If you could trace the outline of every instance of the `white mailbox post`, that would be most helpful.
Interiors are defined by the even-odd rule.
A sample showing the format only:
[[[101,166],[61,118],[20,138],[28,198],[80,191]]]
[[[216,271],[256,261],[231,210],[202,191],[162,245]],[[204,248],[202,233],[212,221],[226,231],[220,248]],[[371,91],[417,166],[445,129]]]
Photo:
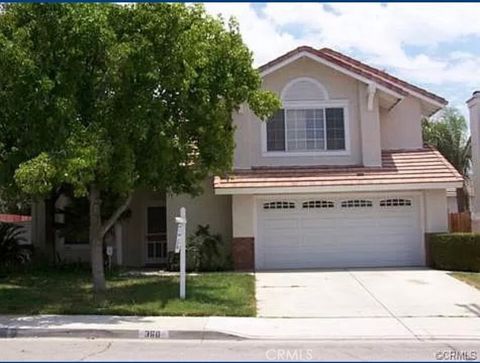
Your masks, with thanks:
[[[180,210],[180,216],[175,218],[177,225],[177,233],[175,249],[175,253],[180,253],[180,298],[185,300],[186,290],[186,222],[187,224],[186,215],[186,211],[183,206]]]

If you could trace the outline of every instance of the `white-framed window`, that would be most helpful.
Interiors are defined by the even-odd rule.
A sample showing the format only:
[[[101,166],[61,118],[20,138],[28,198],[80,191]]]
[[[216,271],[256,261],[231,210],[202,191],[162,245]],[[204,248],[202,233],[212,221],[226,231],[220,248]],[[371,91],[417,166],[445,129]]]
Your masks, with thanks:
[[[325,209],[334,208],[335,206],[334,202],[333,201],[323,200],[310,200],[302,203],[302,208],[305,209]]]
[[[385,199],[380,201],[380,206],[383,207],[393,207],[410,206],[412,205],[412,201],[410,199],[396,198],[392,198],[390,199]]]
[[[341,202],[341,207],[344,208],[355,208],[372,207],[373,205],[372,201],[368,200],[358,199],[354,200],[346,200]]]
[[[282,201],[273,201],[271,202],[267,202],[263,204],[263,209],[269,210],[278,209],[293,209],[295,208],[295,204],[294,202]]]
[[[269,153],[299,153],[344,152],[348,151],[348,105],[346,101],[338,100],[329,100],[327,91],[318,81],[308,78],[298,78],[287,84],[282,93],[283,108],[279,110],[271,119],[266,122],[265,131],[265,143],[264,152]]]

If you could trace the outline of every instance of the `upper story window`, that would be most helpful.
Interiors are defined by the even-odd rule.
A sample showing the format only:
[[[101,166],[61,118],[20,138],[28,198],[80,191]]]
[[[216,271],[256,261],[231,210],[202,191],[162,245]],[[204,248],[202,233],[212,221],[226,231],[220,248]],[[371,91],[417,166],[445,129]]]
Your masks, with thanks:
[[[346,150],[346,105],[338,102],[329,101],[327,92],[323,86],[315,80],[307,78],[299,78],[289,83],[282,93],[283,108],[276,113],[266,126],[266,152],[317,152],[337,150]]]

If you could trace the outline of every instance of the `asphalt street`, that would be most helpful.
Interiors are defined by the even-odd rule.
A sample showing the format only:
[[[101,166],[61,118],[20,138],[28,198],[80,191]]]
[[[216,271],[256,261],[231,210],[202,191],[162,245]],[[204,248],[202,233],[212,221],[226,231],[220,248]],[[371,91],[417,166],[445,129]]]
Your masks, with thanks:
[[[328,360],[354,361],[379,360],[444,361],[465,360],[476,361],[480,360],[480,341],[423,342],[419,341],[316,341],[253,341],[171,340],[133,340],[115,339],[27,338],[0,339],[0,361],[14,360],[19,361],[38,360],[110,361],[114,360],[125,361],[157,361],[161,360],[178,361],[210,360],[215,361],[261,360],[272,361],[301,361]]]

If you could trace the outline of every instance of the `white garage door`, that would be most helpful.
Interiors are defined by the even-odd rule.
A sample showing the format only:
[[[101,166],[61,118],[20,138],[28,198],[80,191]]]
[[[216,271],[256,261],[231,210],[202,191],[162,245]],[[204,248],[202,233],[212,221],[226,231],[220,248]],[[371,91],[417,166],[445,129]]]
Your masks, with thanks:
[[[258,217],[256,245],[256,269],[317,268],[408,266],[424,265],[423,237],[420,225],[419,198],[415,196],[399,196],[391,195],[371,197],[363,196],[347,197],[323,197],[316,196],[301,197],[287,196],[258,199]]]

